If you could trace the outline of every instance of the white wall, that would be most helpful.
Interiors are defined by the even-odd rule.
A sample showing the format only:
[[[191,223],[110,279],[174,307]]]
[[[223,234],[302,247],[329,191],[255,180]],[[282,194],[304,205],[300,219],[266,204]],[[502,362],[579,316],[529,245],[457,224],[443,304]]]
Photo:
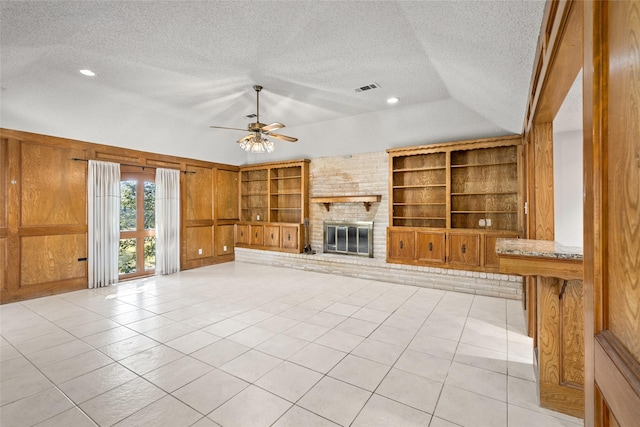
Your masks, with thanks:
[[[555,240],[563,245],[581,247],[583,246],[583,188],[582,151],[583,135],[582,130],[554,133],[554,204]]]
[[[554,206],[555,240],[564,245],[582,247],[583,243],[583,172],[582,157],[583,143],[582,120],[582,82],[583,78],[581,70],[577,76],[553,122],[554,140]]]

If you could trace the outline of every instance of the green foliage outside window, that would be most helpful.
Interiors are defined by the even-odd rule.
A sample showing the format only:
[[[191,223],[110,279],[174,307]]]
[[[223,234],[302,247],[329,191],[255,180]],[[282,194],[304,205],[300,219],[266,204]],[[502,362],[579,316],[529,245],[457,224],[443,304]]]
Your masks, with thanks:
[[[137,231],[137,181],[133,180],[128,181],[121,181],[120,185],[121,195],[120,220],[120,231]],[[134,238],[128,238],[124,239],[120,239],[118,264],[119,266],[119,275],[128,274],[137,272],[137,249],[138,239]],[[143,187],[143,224],[145,230],[151,230],[155,229],[155,183],[151,182],[144,182]],[[156,255],[156,241],[155,236],[140,238],[140,244],[143,244],[144,266],[144,270],[153,270],[155,267]]]

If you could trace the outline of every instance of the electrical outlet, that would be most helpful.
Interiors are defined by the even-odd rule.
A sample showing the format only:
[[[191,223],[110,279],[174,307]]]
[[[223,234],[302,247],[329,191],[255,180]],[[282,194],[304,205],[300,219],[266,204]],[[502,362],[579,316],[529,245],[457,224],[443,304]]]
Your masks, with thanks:
[[[489,218],[487,218],[486,221],[486,225],[487,227],[491,227],[492,223],[492,220]]]
[[[479,225],[480,227],[484,227],[485,225],[485,219],[480,219],[479,221]]]
[[[223,246],[223,251],[226,252],[227,250],[227,246]]]
[[[257,215],[256,218],[257,221],[260,221],[260,215]]]
[[[201,253],[203,253],[201,248],[198,249],[198,254],[201,255],[203,254]]]

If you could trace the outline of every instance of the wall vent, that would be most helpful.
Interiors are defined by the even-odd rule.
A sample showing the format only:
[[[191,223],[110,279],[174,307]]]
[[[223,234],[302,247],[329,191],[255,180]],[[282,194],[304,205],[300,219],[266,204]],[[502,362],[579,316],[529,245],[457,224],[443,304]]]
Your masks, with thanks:
[[[381,86],[377,83],[371,83],[373,84],[366,85],[355,89],[355,91],[356,93],[366,91],[373,89],[379,88]]]

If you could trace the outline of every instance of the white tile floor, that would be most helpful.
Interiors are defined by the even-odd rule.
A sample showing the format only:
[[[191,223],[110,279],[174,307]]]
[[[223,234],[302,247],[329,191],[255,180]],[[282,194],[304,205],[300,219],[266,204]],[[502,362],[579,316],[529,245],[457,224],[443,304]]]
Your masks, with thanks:
[[[0,360],[1,396],[0,423],[3,427],[48,426],[197,426],[432,426],[581,426],[583,421],[538,407],[531,358],[531,340],[525,335],[521,302],[243,263],[229,263],[166,276],[134,281],[107,288],[81,291],[0,306],[1,323]]]

